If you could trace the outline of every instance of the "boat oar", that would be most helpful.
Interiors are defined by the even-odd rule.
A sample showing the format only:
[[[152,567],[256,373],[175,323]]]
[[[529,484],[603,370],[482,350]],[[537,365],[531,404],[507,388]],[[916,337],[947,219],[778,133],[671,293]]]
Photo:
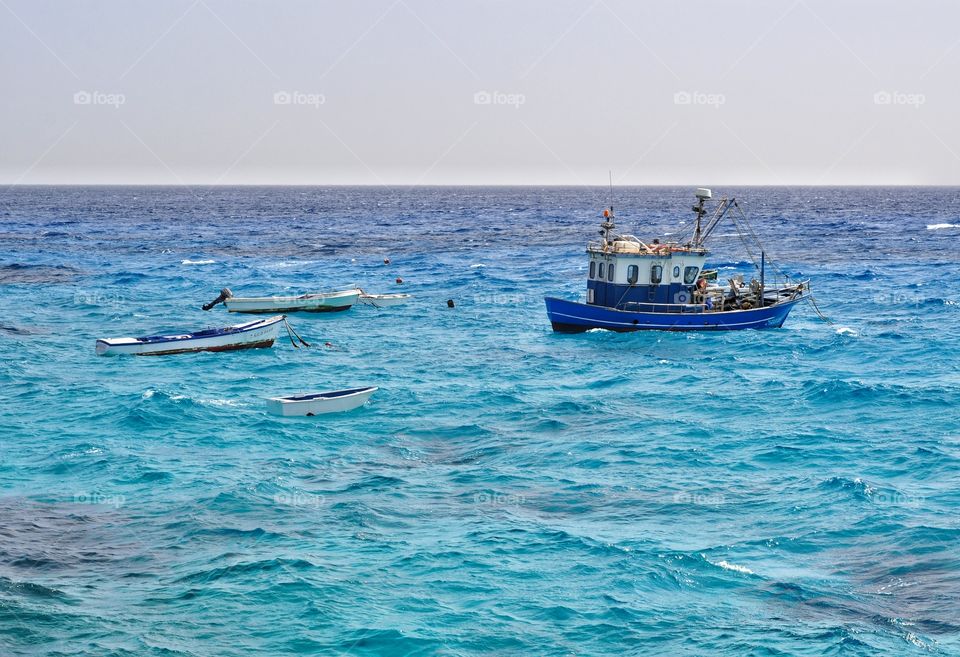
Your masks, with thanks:
[[[284,322],[286,326],[288,331],[288,335],[292,332],[291,340],[293,343],[293,335],[306,347],[312,346],[307,342],[300,336],[296,332],[290,325],[288,321],[284,317]],[[295,347],[299,348],[297,344],[294,342]]]

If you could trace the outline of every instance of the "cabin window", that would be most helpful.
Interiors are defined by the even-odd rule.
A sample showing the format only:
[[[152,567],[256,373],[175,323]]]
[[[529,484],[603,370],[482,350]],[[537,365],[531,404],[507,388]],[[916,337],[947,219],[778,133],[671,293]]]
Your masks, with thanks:
[[[594,279],[596,274],[596,261],[591,261],[589,267],[589,277],[590,279]]]
[[[651,270],[651,277],[650,275],[651,284],[659,284],[662,279],[662,265],[652,265]]]
[[[699,272],[699,268],[695,266],[689,266],[685,268],[684,276],[684,280],[685,284],[691,285],[695,283]]]
[[[673,269],[673,278],[675,279],[679,279],[680,277],[680,267],[676,265]]]
[[[612,282],[614,280],[615,270],[615,264],[611,263],[608,267],[608,281]]]
[[[639,270],[637,265],[629,265],[627,269],[627,277],[628,283],[632,285],[637,283]]]
[[[605,265],[602,261],[600,264],[599,262],[599,274],[598,278],[602,281],[605,277]]]

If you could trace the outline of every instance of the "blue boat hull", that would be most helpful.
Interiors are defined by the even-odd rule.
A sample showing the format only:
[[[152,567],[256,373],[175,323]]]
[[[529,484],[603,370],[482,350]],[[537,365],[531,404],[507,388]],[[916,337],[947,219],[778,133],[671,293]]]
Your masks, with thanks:
[[[791,310],[801,299],[783,301],[771,306],[756,309],[715,312],[689,312],[677,313],[628,311],[548,297],[545,300],[548,316],[555,332],[576,333],[598,328],[621,332],[642,330],[707,331],[776,328],[781,327]]]

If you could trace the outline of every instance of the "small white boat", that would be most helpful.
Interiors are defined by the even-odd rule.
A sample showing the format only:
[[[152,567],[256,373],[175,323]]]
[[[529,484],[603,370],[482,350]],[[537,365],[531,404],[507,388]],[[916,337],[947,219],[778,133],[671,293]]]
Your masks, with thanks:
[[[251,297],[252,298],[228,297],[222,301],[230,312],[248,313],[299,312],[333,312],[346,310],[356,303],[360,294],[360,290],[355,289],[341,291],[309,294],[295,296]]]
[[[271,414],[283,416],[311,416],[352,410],[364,404],[379,387],[366,387],[359,388],[273,398],[267,399],[267,409]]]
[[[359,296],[359,303],[380,308],[400,305],[405,303],[410,299],[411,295],[407,294],[373,294],[361,293]]]
[[[171,335],[98,339],[96,343],[96,354],[101,355],[164,355],[203,351],[226,351],[255,348],[263,348],[272,346],[285,319],[282,314],[274,317],[222,328],[208,329],[181,335]]]

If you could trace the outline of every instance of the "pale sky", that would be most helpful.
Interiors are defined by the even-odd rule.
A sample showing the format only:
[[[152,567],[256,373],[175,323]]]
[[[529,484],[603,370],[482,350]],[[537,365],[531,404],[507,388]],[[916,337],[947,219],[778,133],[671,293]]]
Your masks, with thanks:
[[[617,184],[960,184],[960,2],[853,0],[631,2],[627,0],[374,0],[357,2],[201,0],[0,0],[0,68],[4,80],[0,119],[0,183],[311,184],[467,184],[606,185],[609,170]]]

